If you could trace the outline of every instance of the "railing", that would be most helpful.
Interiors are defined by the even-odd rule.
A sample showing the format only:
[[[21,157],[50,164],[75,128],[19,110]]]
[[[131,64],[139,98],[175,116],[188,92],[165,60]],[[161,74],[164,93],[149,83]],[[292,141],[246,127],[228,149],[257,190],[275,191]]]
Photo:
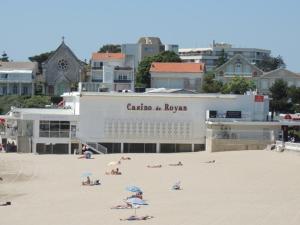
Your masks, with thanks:
[[[283,143],[282,141],[276,141],[276,149],[279,150],[287,150],[296,151],[300,152],[300,143],[286,142]]]
[[[107,148],[104,146],[98,143],[92,142],[87,142],[86,144],[94,151],[100,154],[107,154]]]

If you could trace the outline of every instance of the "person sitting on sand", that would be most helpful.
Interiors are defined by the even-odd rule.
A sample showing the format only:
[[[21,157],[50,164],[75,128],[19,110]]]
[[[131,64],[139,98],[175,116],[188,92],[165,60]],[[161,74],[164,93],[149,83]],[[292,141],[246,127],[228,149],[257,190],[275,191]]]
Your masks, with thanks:
[[[134,198],[144,199],[143,198],[143,192],[139,192],[131,196],[127,197],[127,199]]]
[[[181,190],[181,182],[179,181],[175,183],[172,187],[173,190]]]
[[[3,179],[4,178],[0,177],[0,181],[3,181]]]
[[[90,151],[86,151],[82,154],[84,155],[77,158],[80,159],[84,158],[87,159],[92,159],[92,152]]]
[[[87,176],[87,180],[82,182],[82,185],[92,185],[92,182],[89,176]]]
[[[163,166],[160,164],[158,165],[147,165],[148,168],[161,168]]]
[[[183,166],[183,165],[180,160],[177,164],[169,164],[169,166]]]
[[[122,156],[120,160],[131,160],[131,158],[130,157],[126,157]]]
[[[119,168],[116,168],[116,170],[112,169],[111,172],[105,172],[106,175],[122,175],[122,174],[119,170]]]
[[[11,205],[11,202],[9,201],[5,203],[1,203],[0,206],[7,206]]]
[[[120,219],[121,221],[125,221],[140,220],[147,220],[155,217],[151,216],[147,216],[149,215],[143,216],[139,216],[133,215],[129,217],[124,219]]]

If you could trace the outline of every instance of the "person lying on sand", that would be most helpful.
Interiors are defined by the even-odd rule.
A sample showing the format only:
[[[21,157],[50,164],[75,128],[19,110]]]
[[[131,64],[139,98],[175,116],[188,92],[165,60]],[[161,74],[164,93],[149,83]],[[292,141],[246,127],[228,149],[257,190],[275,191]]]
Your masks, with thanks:
[[[120,160],[131,160],[131,158],[130,157],[126,157],[122,156]]]
[[[183,165],[180,160],[177,164],[169,164],[169,166],[183,166]]]
[[[129,209],[133,208],[131,204],[130,203],[126,203],[126,205],[118,205],[110,208],[113,209]],[[138,207],[140,207],[139,205]]]
[[[11,202],[9,201],[5,203],[1,203],[0,206],[7,206],[11,205]]]
[[[147,216],[149,215],[143,216],[138,216],[134,215],[127,218],[123,219],[121,219],[119,220],[124,221],[139,220],[147,220],[155,217],[151,216]]]
[[[160,165],[147,165],[148,168],[161,168],[163,166],[159,164]]]
[[[204,162],[205,163],[215,163],[215,160],[212,160]]]
[[[111,172],[105,172],[106,175],[122,175],[122,174],[117,167],[116,170],[112,169]]]

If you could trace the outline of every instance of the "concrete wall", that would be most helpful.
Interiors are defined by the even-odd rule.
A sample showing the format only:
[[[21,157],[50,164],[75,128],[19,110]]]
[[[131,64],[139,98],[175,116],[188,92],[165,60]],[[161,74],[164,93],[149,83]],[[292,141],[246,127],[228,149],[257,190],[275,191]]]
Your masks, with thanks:
[[[263,110],[259,110],[255,107],[254,96],[239,95],[208,95],[164,94],[160,95],[152,94],[133,94],[129,93],[123,94],[110,94],[104,93],[94,94],[84,93],[80,99],[80,110],[79,137],[89,142],[117,142],[140,143],[186,143],[205,144],[206,128],[206,110],[216,110],[220,112],[226,112],[226,110],[241,110],[249,115],[250,120],[255,115],[260,115],[261,119],[265,117]],[[144,110],[138,110],[141,106]],[[137,109],[133,111],[133,106]]]

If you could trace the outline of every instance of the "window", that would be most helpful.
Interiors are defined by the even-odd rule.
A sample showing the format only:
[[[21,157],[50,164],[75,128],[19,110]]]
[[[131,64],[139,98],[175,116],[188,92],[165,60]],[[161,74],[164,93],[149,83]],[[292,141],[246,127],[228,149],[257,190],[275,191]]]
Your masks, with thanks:
[[[46,121],[42,120],[41,122],[40,120],[40,127],[39,131],[40,133],[40,137],[44,137],[61,138],[67,138],[69,137],[70,129],[70,122],[68,121]]]
[[[261,82],[261,89],[268,89],[268,80],[266,79],[262,79]]]
[[[7,79],[8,75],[9,74],[0,74],[0,79]]]
[[[23,95],[27,95],[28,93],[28,87],[23,87],[23,92],[22,90]]]
[[[18,89],[17,85],[14,85],[13,88],[13,94],[18,94]]]
[[[235,73],[240,74],[241,72],[242,65],[240,63],[236,63],[235,66]]]

